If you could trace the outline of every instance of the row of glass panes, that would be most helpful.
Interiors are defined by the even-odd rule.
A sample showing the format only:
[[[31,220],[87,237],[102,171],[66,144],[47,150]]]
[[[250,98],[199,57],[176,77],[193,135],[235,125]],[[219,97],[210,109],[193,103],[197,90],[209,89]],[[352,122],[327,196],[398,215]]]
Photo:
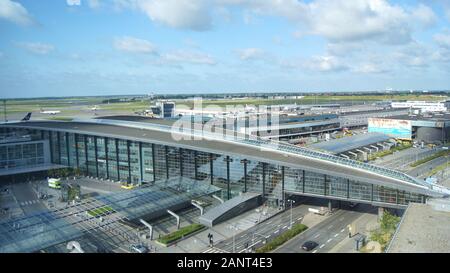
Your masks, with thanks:
[[[231,198],[245,191],[263,193],[266,197],[274,199],[282,199],[283,193],[283,167],[267,163],[259,162],[245,173],[245,166],[249,164],[245,158],[214,154],[168,146],[107,138],[100,137],[59,133],[59,140],[56,132],[51,133],[52,141],[52,154],[57,156],[52,158],[55,163],[67,164],[73,167],[79,166],[81,170],[90,175],[108,179],[126,181],[137,184],[143,181],[153,181],[182,176],[200,180],[206,180],[223,189],[220,196],[225,199]],[[284,176],[285,182],[285,191],[300,192],[382,202],[397,203],[412,201],[422,201],[421,196],[413,194],[406,195],[393,189],[384,188],[381,192],[377,187],[373,191],[373,197],[371,184],[351,181],[348,187],[347,179],[338,177],[331,177],[311,172],[305,172],[305,183],[303,183],[303,176],[298,176],[302,170],[292,170],[286,167]],[[232,162],[238,162],[242,164],[233,164],[233,169],[226,166]],[[214,170],[211,177],[211,164]],[[328,180],[325,187],[325,176]]]

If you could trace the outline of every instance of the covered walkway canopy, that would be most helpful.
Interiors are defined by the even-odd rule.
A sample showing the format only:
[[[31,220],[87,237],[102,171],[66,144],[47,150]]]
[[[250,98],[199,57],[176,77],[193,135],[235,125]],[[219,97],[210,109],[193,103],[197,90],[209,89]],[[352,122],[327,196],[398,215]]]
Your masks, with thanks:
[[[346,137],[318,143],[313,144],[308,147],[327,152],[334,154],[338,154],[356,149],[367,146],[377,143],[390,140],[390,136],[380,133],[365,133],[367,134],[353,135],[355,136]]]
[[[204,182],[183,177],[178,177],[156,182],[154,185],[124,192],[101,195],[83,200],[79,203],[63,208],[8,220],[0,222],[0,253],[16,252],[33,252],[80,237],[87,231],[104,228],[124,219],[132,221],[141,218],[154,218],[162,215],[169,209],[181,208],[189,204],[192,199],[217,192],[221,189]],[[102,221],[97,221],[98,217],[102,217]]]

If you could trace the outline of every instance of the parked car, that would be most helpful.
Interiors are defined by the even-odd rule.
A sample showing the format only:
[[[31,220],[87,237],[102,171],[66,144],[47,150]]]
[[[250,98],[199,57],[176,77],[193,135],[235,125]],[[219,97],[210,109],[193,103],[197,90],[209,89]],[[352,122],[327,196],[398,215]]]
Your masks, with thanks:
[[[318,245],[318,243],[314,241],[309,241],[305,242],[302,246],[302,249],[306,251],[310,251],[317,247]]]

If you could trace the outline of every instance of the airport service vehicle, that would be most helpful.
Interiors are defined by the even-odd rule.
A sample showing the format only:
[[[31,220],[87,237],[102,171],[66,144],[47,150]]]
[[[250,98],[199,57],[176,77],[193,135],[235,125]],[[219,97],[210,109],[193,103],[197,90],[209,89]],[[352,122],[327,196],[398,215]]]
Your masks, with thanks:
[[[48,185],[50,188],[57,189],[61,189],[61,183],[60,178],[49,178],[48,181]]]
[[[135,185],[131,184],[124,184],[120,187],[124,189],[130,190],[136,187]]]
[[[314,241],[309,241],[305,242],[302,246],[302,249],[306,251],[310,251],[317,247],[318,245],[318,243]]]

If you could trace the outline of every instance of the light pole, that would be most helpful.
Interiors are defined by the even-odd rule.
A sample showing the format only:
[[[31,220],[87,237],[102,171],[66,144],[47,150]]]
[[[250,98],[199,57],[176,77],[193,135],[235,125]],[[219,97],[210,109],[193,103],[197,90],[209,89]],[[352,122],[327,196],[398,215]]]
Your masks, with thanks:
[[[236,251],[235,244],[235,238],[236,232],[238,229],[236,225],[237,224],[232,224],[234,225],[230,225],[229,228],[233,230],[233,253],[237,252]]]
[[[286,200],[289,202],[290,202],[290,207],[291,205],[290,212],[290,224],[289,229],[293,228],[292,227],[292,211],[293,203],[295,203],[295,201],[291,199]]]

